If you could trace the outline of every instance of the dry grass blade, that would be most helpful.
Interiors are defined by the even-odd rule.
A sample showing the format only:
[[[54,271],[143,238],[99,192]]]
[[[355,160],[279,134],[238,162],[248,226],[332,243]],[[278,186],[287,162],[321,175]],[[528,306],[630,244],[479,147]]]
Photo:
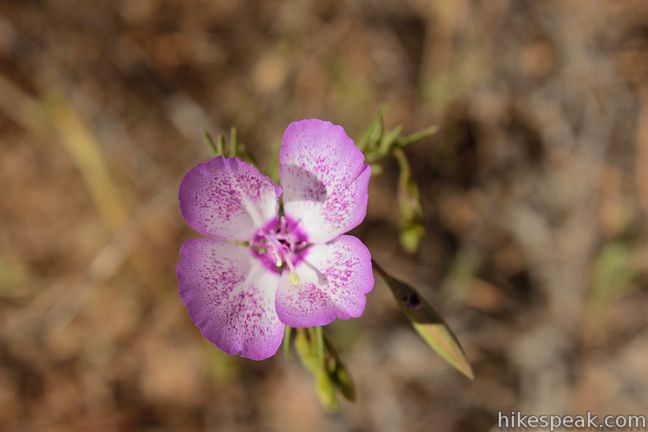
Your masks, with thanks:
[[[82,176],[95,203],[106,223],[114,233],[126,223],[128,216],[128,212],[112,179],[96,138],[84,123],[77,113],[67,102],[64,98],[54,94],[46,100],[46,107],[60,138],[81,172]]]

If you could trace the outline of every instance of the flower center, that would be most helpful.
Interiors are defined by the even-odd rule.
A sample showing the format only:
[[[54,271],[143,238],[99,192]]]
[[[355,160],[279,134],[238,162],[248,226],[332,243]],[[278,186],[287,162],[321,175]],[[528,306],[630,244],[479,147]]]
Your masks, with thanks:
[[[304,259],[309,245],[306,235],[299,227],[297,222],[285,216],[281,216],[273,219],[258,231],[254,236],[250,244],[253,255],[259,259],[264,265],[264,266],[272,271],[280,274],[286,267],[290,272],[290,279],[293,285],[297,285],[299,281],[295,266]]]

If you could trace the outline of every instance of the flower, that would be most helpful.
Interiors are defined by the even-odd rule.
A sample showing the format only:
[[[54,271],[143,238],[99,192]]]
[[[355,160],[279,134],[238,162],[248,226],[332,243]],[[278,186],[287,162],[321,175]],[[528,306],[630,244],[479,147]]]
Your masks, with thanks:
[[[179,191],[180,211],[187,224],[206,237],[188,240],[182,246],[176,271],[179,282],[179,292],[192,320],[206,338],[227,353],[261,361],[275,354],[283,338],[284,326],[307,327],[326,325],[335,320],[359,317],[364,311],[366,294],[372,290],[374,283],[370,252],[360,240],[345,233],[360,224],[366,214],[370,168],[364,161],[364,156],[341,127],[322,120],[308,119],[290,123],[284,134],[280,151],[280,188],[253,166],[237,158],[217,157],[193,167],[182,180]],[[280,211],[279,199],[283,192],[283,212]]]

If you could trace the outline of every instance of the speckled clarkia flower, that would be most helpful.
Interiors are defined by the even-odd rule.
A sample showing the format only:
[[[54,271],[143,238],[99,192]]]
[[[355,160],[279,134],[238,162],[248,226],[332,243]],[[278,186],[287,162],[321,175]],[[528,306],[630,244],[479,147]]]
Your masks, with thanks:
[[[183,178],[179,192],[180,210],[186,222],[205,237],[186,241],[181,248],[177,272],[180,294],[191,318],[204,337],[226,352],[257,360],[265,359],[275,354],[283,338],[284,326],[307,327],[326,325],[337,319],[347,319],[360,316],[364,312],[366,294],[372,290],[374,282],[369,251],[358,238],[343,234],[360,224],[366,215],[370,170],[362,153],[341,127],[322,120],[309,119],[291,123],[285,131],[280,151],[280,188],[253,166],[236,158],[217,157],[193,167]],[[280,211],[280,196],[284,205]]]

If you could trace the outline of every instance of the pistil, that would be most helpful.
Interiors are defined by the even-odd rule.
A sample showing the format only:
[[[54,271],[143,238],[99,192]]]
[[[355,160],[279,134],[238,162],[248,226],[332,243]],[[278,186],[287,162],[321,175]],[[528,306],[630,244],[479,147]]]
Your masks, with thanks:
[[[265,264],[274,267],[279,274],[284,269],[289,272],[289,278],[292,285],[299,285],[299,278],[295,267],[303,258],[304,250],[309,246],[306,237],[301,234],[297,228],[295,223],[291,223],[284,215],[272,222],[258,232],[251,244],[252,249],[256,256],[262,260]]]

